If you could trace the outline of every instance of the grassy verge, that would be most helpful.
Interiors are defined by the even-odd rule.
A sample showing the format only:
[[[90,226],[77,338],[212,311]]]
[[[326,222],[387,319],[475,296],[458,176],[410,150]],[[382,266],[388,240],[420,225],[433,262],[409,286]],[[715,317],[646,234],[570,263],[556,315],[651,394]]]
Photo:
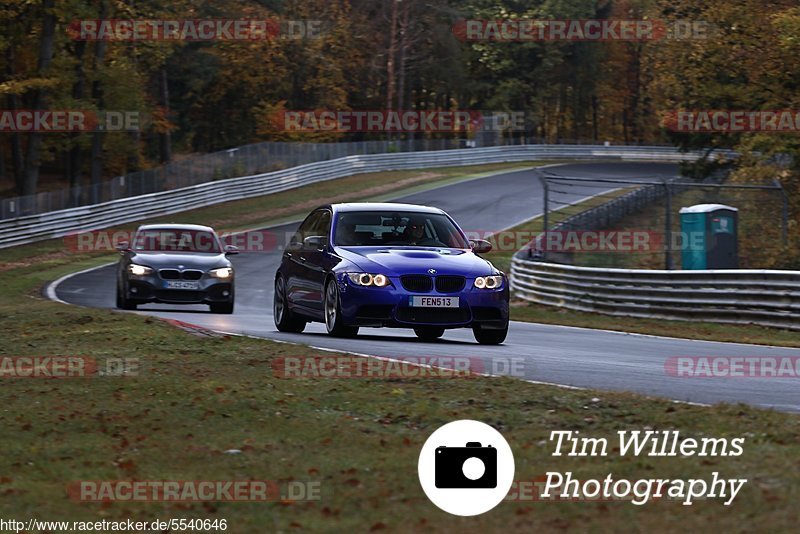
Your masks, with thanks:
[[[59,305],[39,298],[41,284],[82,266],[93,258],[55,257],[0,272],[0,356],[81,355],[104,361],[110,358],[137,358],[140,370],[136,376],[50,379],[4,379],[0,394],[0,518],[63,520],[206,518],[228,520],[228,532],[292,531],[473,531],[498,532],[519,529],[641,530],[702,529],[713,523],[717,529],[781,531],[795,528],[798,518],[800,417],[737,406],[697,407],[629,394],[567,390],[504,378],[372,380],[278,379],[270,366],[280,356],[318,354],[303,347],[247,338],[194,336],[150,317]],[[689,478],[710,479],[714,470],[724,477],[750,480],[729,508],[714,499],[687,506],[665,500],[638,507],[626,502],[587,503],[505,502],[487,514],[472,518],[451,517],[428,502],[417,481],[417,458],[423,442],[439,425],[458,419],[477,419],[493,425],[504,434],[515,454],[517,480],[537,480],[547,471],[573,471],[575,478]],[[79,480],[240,480],[251,479],[319,482],[321,500],[298,503],[79,503],[67,498],[67,484]],[[680,430],[682,437],[746,437],[743,456],[723,458],[694,457],[677,459],[640,457],[555,458],[548,438],[551,430],[578,430],[585,436],[615,438],[617,430]]]
[[[203,224],[213,226],[219,231],[235,231],[249,228],[269,226],[303,218],[315,207],[326,202],[359,201],[380,201],[483,176],[497,171],[518,169],[555,163],[550,160],[524,163],[504,163],[458,167],[435,168],[423,170],[391,171],[357,175],[310,185],[278,193],[206,207],[132,223],[119,225],[111,230],[133,230],[141,223],[166,223],[178,221],[189,224]],[[66,254],[64,242],[61,238],[8,249],[0,249],[0,270],[47,260]],[[93,256],[108,256],[99,252]]]
[[[554,162],[530,162],[430,169],[423,171],[415,170],[365,174],[312,185],[280,193],[188,211],[179,215],[182,222],[209,224],[220,229],[232,230],[275,224],[303,217],[313,206],[330,201],[382,200],[481,176],[486,173]],[[607,316],[560,309],[518,301],[513,303],[512,318],[516,320],[697,339],[800,347],[800,333],[764,327],[744,325],[728,325],[697,322],[667,321]],[[15,267],[62,260],[67,257],[62,240],[53,240],[0,251],[0,272]],[[566,206],[557,212],[559,220],[606,202],[611,196],[625,194],[623,189],[570,206]],[[82,268],[88,267],[112,260],[116,256],[103,253],[71,255],[71,261]],[[508,273],[515,248],[491,252],[487,257],[500,268]],[[537,233],[542,230],[542,219],[538,217],[513,228],[509,232]],[[146,222],[169,222],[175,220],[175,215],[152,219]],[[633,219],[628,228],[643,228],[645,221]],[[136,224],[120,226],[131,231]]]
[[[704,189],[697,187],[676,193],[672,199],[671,231],[673,244],[670,254],[673,265],[679,268],[682,262],[681,253],[681,222],[679,208],[706,203],[726,204],[739,208],[739,228],[738,232],[739,266],[744,269],[797,269],[797,264],[790,244],[784,245],[781,235],[781,210],[780,197],[773,191],[736,190],[723,192]],[[574,257],[576,265],[636,269],[665,269],[665,253],[661,250],[651,252],[599,253],[584,253]],[[665,202],[663,199],[653,203],[647,208],[623,218],[612,226],[618,231],[648,231],[663,235],[665,226]]]
[[[693,321],[675,321],[613,316],[568,310],[555,307],[531,303],[523,300],[512,301],[511,316],[512,320],[571,326],[702,340],[800,347],[800,332],[753,325],[721,324]],[[608,201],[609,196],[624,194],[625,190],[607,194],[602,198],[590,199],[572,206],[568,206],[560,211],[558,218],[562,219]],[[491,252],[485,256],[503,271],[510,272],[510,264],[516,248],[506,249]],[[507,233],[529,235],[543,231],[543,222],[540,216],[508,230]],[[645,227],[642,214],[632,217],[630,223],[618,227],[618,229],[640,229]],[[625,265],[629,268],[663,268],[663,264],[653,263],[657,260],[663,262],[663,253],[652,262],[633,265]]]
[[[275,194],[188,211],[180,214],[180,222],[209,224],[219,229],[232,230],[275,224],[303,217],[313,206],[331,201],[383,200],[480,176],[495,171],[547,164],[552,162],[528,162],[417,170],[364,174],[317,184]],[[608,316],[560,309],[518,301],[513,303],[512,318],[516,320],[698,339],[800,347],[800,333],[764,327],[677,321],[666,321]],[[72,255],[65,253],[63,240],[52,240],[0,251],[0,272],[16,267],[60,261],[68,257],[74,264],[84,268],[113,260],[116,256],[103,253]],[[611,196],[625,194],[623,189],[570,206],[566,206],[557,212],[559,220],[606,202]],[[487,257],[498,267],[507,272],[515,249],[492,251]],[[542,221],[539,216],[508,231],[528,234],[542,231]],[[146,222],[173,222],[177,216],[173,215],[154,219]],[[121,225],[120,229],[133,230],[137,224]],[[641,228],[645,226],[632,223],[629,228]]]
[[[556,210],[551,211],[552,218],[548,223],[551,227],[554,222],[563,220],[571,216],[603,204],[616,197],[621,196],[627,193],[628,189],[622,189],[605,193],[601,196],[597,196],[571,205],[566,205]],[[488,238],[493,245],[493,250],[485,256],[504,272],[510,272],[511,261],[514,255],[525,243],[517,243],[515,238],[512,246],[501,243],[499,247],[497,236]],[[538,216],[505,231],[504,234],[511,235],[531,236],[543,231],[543,217]]]

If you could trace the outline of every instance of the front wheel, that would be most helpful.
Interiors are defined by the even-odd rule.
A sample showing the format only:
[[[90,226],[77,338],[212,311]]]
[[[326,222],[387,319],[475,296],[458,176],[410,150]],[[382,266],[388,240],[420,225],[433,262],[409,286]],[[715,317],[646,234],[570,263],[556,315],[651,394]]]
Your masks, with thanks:
[[[123,293],[124,290],[118,286],[116,294],[116,306],[118,309],[131,310],[137,310],[137,303],[127,299]]]
[[[325,297],[324,308],[326,329],[329,335],[336,337],[355,337],[358,333],[360,327],[352,327],[344,324],[341,312],[341,307],[338,288],[334,279],[328,281],[325,292]]]
[[[479,344],[494,345],[501,344],[507,336],[508,329],[508,325],[507,323],[503,329],[481,329],[477,327],[473,327],[473,333],[476,340]]]
[[[303,331],[306,325],[306,322],[296,318],[287,305],[285,282],[282,276],[276,278],[273,302],[273,313],[275,325],[279,331],[284,332],[299,333]]]
[[[443,335],[445,330],[444,328],[430,327],[418,327],[414,329],[416,336],[422,340],[429,341],[433,341],[439,338]]]

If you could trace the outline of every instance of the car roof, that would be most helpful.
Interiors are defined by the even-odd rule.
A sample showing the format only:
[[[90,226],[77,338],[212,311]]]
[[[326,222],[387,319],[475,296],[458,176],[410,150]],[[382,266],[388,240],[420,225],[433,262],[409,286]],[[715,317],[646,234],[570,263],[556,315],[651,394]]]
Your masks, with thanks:
[[[192,224],[181,224],[165,223],[163,224],[154,224],[140,225],[137,231],[142,231],[158,229],[168,229],[181,230],[214,232],[213,228],[208,226]]]
[[[438,208],[412,204],[383,202],[361,202],[359,203],[346,203],[332,204],[330,207],[337,212],[379,211],[401,211],[421,213],[443,214],[445,212]]]

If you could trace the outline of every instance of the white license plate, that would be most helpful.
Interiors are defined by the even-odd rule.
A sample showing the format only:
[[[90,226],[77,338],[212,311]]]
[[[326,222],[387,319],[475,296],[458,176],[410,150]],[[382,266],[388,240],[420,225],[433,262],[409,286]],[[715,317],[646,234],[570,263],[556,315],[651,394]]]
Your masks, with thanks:
[[[412,307],[423,307],[446,308],[459,308],[459,297],[445,297],[423,296],[409,296],[409,305]]]
[[[169,289],[197,290],[199,289],[199,283],[194,281],[166,281],[166,288]]]

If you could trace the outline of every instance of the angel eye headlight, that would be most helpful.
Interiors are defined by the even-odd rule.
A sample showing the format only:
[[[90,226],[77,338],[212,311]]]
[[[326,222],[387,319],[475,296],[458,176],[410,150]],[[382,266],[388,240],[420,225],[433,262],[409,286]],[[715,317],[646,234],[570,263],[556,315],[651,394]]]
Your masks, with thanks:
[[[476,277],[474,283],[474,287],[481,289],[495,289],[501,286],[503,278],[501,275],[491,275],[489,276]]]
[[[139,276],[147,275],[152,273],[153,269],[149,267],[141,265],[135,264],[129,264],[129,272],[134,275]]]
[[[347,276],[352,283],[362,286],[370,286],[383,287],[389,285],[389,280],[385,275],[381,274],[359,273],[348,273]]]

